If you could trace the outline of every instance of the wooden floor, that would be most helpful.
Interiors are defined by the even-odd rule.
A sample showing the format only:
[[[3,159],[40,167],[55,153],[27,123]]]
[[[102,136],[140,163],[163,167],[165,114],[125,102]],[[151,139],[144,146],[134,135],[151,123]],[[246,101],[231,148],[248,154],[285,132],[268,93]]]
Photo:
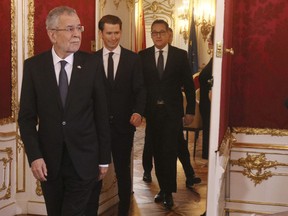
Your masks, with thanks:
[[[130,216],[199,216],[205,212],[207,187],[207,160],[201,159],[201,143],[202,139],[201,132],[197,143],[196,156],[194,160],[191,156],[191,162],[197,176],[198,176],[202,179],[202,183],[195,186],[193,190],[187,189],[185,185],[185,181],[186,179],[181,164],[178,159],[177,174],[177,193],[173,193],[174,202],[174,206],[171,211],[167,211],[161,204],[154,203],[154,197],[159,191],[158,183],[153,169],[152,176],[152,183],[148,184],[142,180],[143,170],[141,162],[142,150],[143,150],[145,125],[140,126],[135,133],[134,146],[134,167],[133,171],[134,175],[133,182],[133,202],[131,207]],[[106,211],[100,216],[117,216],[117,205]],[[193,143],[194,136],[193,132],[189,132],[189,146],[190,154],[193,155]]]
[[[202,136],[201,132],[197,144],[195,161],[193,158],[193,144],[194,136],[193,132],[189,132],[189,148],[191,156],[191,162],[197,176],[198,176],[202,179],[202,183],[195,186],[193,190],[187,189],[185,184],[186,178],[180,162],[178,159],[177,172],[177,193],[173,193],[174,202],[174,206],[171,211],[167,211],[161,204],[154,203],[154,197],[159,191],[158,183],[153,169],[152,176],[152,183],[148,184],[142,180],[143,172],[141,155],[142,157],[144,134],[145,127],[143,126],[138,128],[135,135],[134,144],[134,167],[133,171],[134,175],[133,181],[133,203],[131,207],[130,216],[180,216],[199,216],[205,212],[206,203],[207,181],[207,175],[208,171],[207,166],[208,161],[201,158],[201,149]],[[117,215],[117,205],[101,215],[102,216],[113,216]]]

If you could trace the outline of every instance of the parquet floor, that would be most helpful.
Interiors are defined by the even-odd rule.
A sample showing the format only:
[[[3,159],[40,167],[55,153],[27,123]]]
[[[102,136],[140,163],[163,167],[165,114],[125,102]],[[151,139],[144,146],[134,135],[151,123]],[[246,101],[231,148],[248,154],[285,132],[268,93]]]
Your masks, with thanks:
[[[199,216],[205,212],[207,187],[207,175],[208,171],[207,164],[207,160],[201,159],[201,144],[202,140],[201,131],[197,146],[195,159],[194,160],[191,155],[191,162],[197,176],[198,176],[202,179],[202,183],[195,186],[193,190],[186,189],[185,182],[186,178],[180,162],[178,159],[177,170],[177,193],[173,193],[174,205],[171,211],[167,211],[161,204],[154,203],[154,197],[159,191],[158,185],[154,170],[152,172],[152,183],[148,184],[142,180],[143,171],[141,158],[142,156],[142,151],[144,143],[145,130],[145,126],[144,124],[138,128],[135,134],[134,145],[134,160],[133,167],[134,165],[133,174],[134,175],[133,182],[133,202],[131,207],[130,216]],[[117,206],[115,206],[100,215],[103,216],[117,216]],[[193,155],[193,144],[194,136],[193,132],[189,132],[189,146],[190,154]]]
[[[134,142],[134,167],[133,172],[134,176],[133,181],[133,202],[131,209],[130,216],[199,216],[205,212],[206,203],[207,181],[207,177],[208,169],[207,165],[208,161],[201,158],[201,147],[202,137],[201,132],[197,144],[195,161],[193,158],[193,144],[194,136],[193,132],[189,132],[189,148],[191,156],[191,162],[197,176],[199,176],[202,180],[201,184],[195,185],[194,189],[192,190],[187,189],[185,185],[186,178],[181,164],[178,159],[177,166],[177,193],[173,193],[174,202],[174,206],[171,211],[167,211],[161,204],[154,203],[154,197],[159,191],[158,185],[154,170],[152,172],[152,183],[148,184],[142,180],[143,173],[142,162],[142,154],[145,132],[145,126],[143,125],[136,130]],[[117,206],[100,215],[103,216],[113,216],[117,215]]]

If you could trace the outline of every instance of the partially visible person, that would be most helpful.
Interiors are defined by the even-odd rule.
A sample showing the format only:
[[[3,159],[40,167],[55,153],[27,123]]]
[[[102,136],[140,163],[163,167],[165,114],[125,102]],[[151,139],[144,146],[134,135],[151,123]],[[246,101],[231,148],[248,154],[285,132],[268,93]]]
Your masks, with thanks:
[[[40,181],[45,201],[48,216],[66,216],[70,215],[83,216],[93,187],[98,179],[103,179],[109,167],[101,168],[98,164],[104,164],[108,165],[111,161],[109,125],[105,91],[99,67],[99,62],[92,61],[90,54],[79,51],[81,43],[81,35],[84,29],[75,10],[64,5],[50,10],[46,20],[46,26],[48,35],[53,46],[51,50],[25,60],[24,66],[19,116],[18,121],[21,135],[32,172],[35,178]]]
[[[178,48],[169,45],[169,40],[168,25],[166,21],[162,20],[156,20],[152,23],[151,30],[151,36],[154,44],[155,45],[139,52],[142,60],[145,85],[147,89],[147,103],[145,112],[146,122],[146,134],[145,139],[149,139],[148,143],[152,146],[152,153],[154,157],[156,175],[160,187],[160,191],[155,197],[154,201],[158,203],[162,203],[167,209],[171,209],[174,204],[172,193],[177,191],[177,187],[176,178],[177,172],[176,168],[178,143],[179,134],[182,129],[182,117],[184,116],[184,122],[189,124],[193,121],[195,112],[195,93],[193,81],[188,62],[187,52]],[[183,87],[187,100],[186,114],[184,115],[183,104],[182,87]]]
[[[112,151],[112,155],[117,179],[119,200],[118,211],[118,216],[125,216],[129,214],[132,188],[131,171],[131,153],[133,145],[134,132],[136,127],[140,126],[145,107],[146,97],[146,93],[144,88],[144,84],[141,61],[139,56],[131,51],[119,45],[122,33],[122,22],[119,17],[112,15],[106,15],[101,18],[98,24],[101,38],[103,42],[103,48],[95,53],[96,58],[101,60],[102,64],[102,72],[105,77],[104,81],[107,95],[112,142],[111,141]],[[87,209],[86,216],[97,214],[98,202],[96,206],[90,203]],[[100,189],[95,187],[95,196],[90,198],[92,203],[99,200]],[[112,63],[112,71],[109,62],[109,55]],[[109,76],[109,70],[113,73],[111,79]]]
[[[168,32],[169,36],[168,43],[171,45],[173,41],[173,30],[170,26],[168,29]]]
[[[202,135],[202,158],[204,159],[208,159],[209,157],[209,142],[210,132],[209,134],[210,126],[210,122],[211,100],[211,86],[212,74],[213,58],[211,58],[207,65],[206,65],[200,73],[199,77],[200,91],[200,102],[199,104],[200,112],[202,119],[203,132]],[[210,36],[208,40],[208,46],[210,50],[213,50],[214,34],[214,30],[213,27]]]
[[[186,178],[186,187],[190,189],[192,189],[194,185],[194,184],[198,184],[202,182],[200,178],[195,176],[195,172],[191,164],[190,157],[190,155],[188,147],[188,141],[185,140],[183,132],[183,125],[181,125],[181,128],[179,132],[178,144],[178,157],[183,167]],[[148,183],[152,182],[152,177],[151,173],[153,166],[152,146],[150,145],[149,144],[149,137],[146,137],[144,147],[142,158],[142,163],[144,171],[143,177],[143,181],[144,181]],[[168,44],[172,45],[171,44],[173,40],[173,31],[169,26],[168,31],[169,38],[168,40]]]

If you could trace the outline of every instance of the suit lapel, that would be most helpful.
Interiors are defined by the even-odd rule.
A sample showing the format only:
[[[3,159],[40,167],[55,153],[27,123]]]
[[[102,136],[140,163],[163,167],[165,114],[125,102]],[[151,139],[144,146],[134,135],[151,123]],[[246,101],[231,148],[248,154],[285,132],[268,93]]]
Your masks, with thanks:
[[[81,77],[81,73],[84,73],[83,69],[82,71],[83,63],[84,63],[83,60],[81,53],[77,52],[75,53],[74,54],[73,66],[72,71],[71,78],[69,86],[68,91],[67,99],[65,109],[67,109],[72,98],[72,95],[76,94],[74,92],[78,90],[77,87],[77,82]]]
[[[174,61],[173,59],[177,57],[173,55],[175,54],[174,53],[173,50],[169,44],[168,51],[168,52],[165,68],[163,74],[162,80],[163,79],[165,79],[169,73],[169,68],[171,68],[174,66],[172,65]]]
[[[118,66],[116,70],[116,75],[114,80],[113,87],[115,87],[121,78],[121,77],[123,74],[126,68],[126,63],[125,63],[127,59],[125,50],[121,47],[121,52],[120,54]]]
[[[154,77],[152,78],[158,81],[160,81],[158,69],[157,71],[157,68],[155,56],[155,48],[153,45],[149,51],[149,55],[148,55],[150,59],[147,61],[151,62],[151,68],[152,66],[151,74],[152,72],[151,76]],[[165,69],[164,72],[165,74]]]
[[[45,83],[46,81],[49,87],[55,96],[60,110],[62,109],[62,104],[59,89],[57,82],[54,65],[53,60],[52,53],[50,50],[48,53],[47,51],[47,56],[44,57],[43,67],[43,71],[45,71]]]

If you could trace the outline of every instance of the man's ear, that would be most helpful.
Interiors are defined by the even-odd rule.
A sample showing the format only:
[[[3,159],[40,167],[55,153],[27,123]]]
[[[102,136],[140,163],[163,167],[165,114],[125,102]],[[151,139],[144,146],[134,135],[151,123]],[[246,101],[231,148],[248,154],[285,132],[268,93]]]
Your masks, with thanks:
[[[51,30],[47,30],[48,38],[49,36],[50,41],[54,44],[56,41],[55,36],[56,38],[55,33],[55,31]]]

